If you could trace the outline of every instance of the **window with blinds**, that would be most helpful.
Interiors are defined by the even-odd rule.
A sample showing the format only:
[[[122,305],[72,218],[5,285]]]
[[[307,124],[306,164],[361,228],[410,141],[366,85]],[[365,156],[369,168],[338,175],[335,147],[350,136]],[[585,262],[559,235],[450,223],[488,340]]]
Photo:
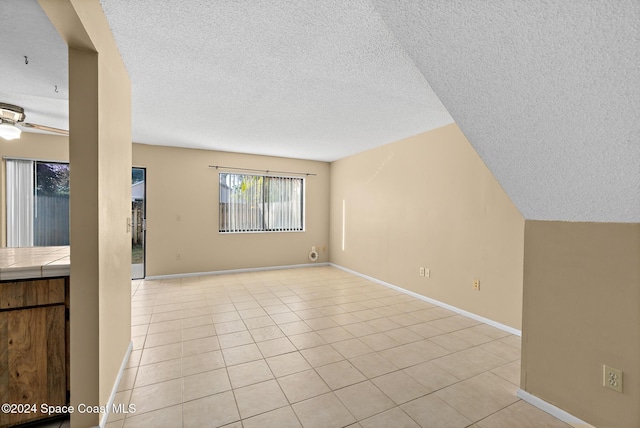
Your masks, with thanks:
[[[227,173],[219,173],[219,232],[232,233],[269,231],[273,232],[304,231],[304,180],[299,178]]]

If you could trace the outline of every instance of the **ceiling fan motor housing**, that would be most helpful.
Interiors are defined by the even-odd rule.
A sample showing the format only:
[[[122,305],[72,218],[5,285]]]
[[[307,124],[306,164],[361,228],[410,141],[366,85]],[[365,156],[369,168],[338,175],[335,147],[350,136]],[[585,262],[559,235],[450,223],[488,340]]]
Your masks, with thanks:
[[[8,123],[15,125],[17,123],[23,122],[25,118],[24,109],[21,107],[9,104],[0,103],[0,121]]]
[[[17,125],[28,128],[58,134],[67,135],[69,134],[67,130],[36,124],[24,122],[26,116],[23,108],[15,105],[0,102],[0,125],[4,125],[5,128],[14,127]],[[18,131],[17,136],[13,136],[12,138],[19,138],[20,133]],[[10,133],[15,135],[15,132]]]

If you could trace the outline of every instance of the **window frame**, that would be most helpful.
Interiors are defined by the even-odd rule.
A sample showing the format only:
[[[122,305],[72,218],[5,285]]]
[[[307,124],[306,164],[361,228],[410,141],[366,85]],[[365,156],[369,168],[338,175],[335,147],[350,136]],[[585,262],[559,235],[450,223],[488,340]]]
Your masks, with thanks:
[[[227,171],[220,171],[218,174],[218,207],[217,211],[218,217],[218,234],[225,235],[243,234],[286,233],[297,233],[306,232],[306,177],[302,177],[293,175],[261,173],[238,173]],[[300,189],[300,200],[301,206],[300,213],[301,229],[290,229],[286,230],[278,229],[248,230],[230,230],[228,231],[220,229],[222,196],[221,189],[221,176],[224,175],[231,175],[257,177],[261,177],[264,179],[272,178],[277,179],[293,179],[300,180],[301,184]],[[261,202],[264,208],[269,204],[265,199],[265,194],[262,194]]]

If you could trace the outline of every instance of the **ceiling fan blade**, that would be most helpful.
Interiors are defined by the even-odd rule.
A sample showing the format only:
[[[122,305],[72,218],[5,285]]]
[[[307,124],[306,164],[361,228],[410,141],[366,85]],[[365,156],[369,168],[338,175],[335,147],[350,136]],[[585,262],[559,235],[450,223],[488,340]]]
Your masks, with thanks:
[[[21,123],[19,124],[25,127],[36,129],[44,131],[51,132],[63,135],[69,135],[69,131],[57,128],[42,125],[29,123]]]

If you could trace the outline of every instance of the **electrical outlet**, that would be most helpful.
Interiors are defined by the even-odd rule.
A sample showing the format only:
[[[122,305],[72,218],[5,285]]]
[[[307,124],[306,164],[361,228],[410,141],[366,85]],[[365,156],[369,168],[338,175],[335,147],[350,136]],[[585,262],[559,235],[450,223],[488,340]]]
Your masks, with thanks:
[[[474,279],[473,286],[476,291],[479,291],[480,289],[480,280],[478,279]]]
[[[420,267],[419,270],[419,275],[422,277],[426,276],[425,275],[425,269],[424,267]]]
[[[623,374],[621,370],[610,367],[606,365],[603,365],[603,386],[618,392],[621,393],[623,392]]]

